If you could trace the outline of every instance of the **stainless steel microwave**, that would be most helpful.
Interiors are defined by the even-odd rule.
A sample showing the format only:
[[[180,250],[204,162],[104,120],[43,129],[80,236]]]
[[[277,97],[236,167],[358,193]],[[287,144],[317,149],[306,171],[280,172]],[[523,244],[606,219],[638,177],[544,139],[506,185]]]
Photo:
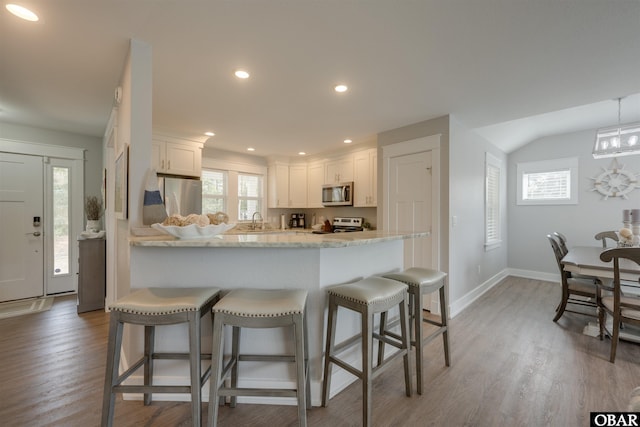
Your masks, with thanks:
[[[323,185],[322,190],[322,202],[323,206],[353,206],[353,182],[346,182],[344,183]]]

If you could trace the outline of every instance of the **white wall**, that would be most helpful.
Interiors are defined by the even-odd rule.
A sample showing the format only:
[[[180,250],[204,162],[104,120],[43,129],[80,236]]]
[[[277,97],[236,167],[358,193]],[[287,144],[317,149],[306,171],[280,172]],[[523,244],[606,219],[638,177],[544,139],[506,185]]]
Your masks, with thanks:
[[[130,283],[130,250],[128,241],[131,228],[141,226],[145,176],[151,165],[152,113],[152,51],[150,45],[137,40],[131,40],[129,53],[126,59],[120,83],[123,90],[122,101],[118,108],[118,145],[129,144],[128,197],[128,219],[116,219],[112,226],[115,231],[115,239],[114,250],[107,255],[115,258],[114,274],[115,284],[108,283],[107,296],[107,304],[129,293]],[[115,173],[115,164],[108,165],[109,173]]]
[[[449,195],[450,211],[449,221],[442,221],[450,225],[449,259],[450,302],[453,315],[461,309],[486,288],[495,282],[494,278],[504,273],[507,267],[508,242],[506,184],[507,156],[496,147],[465,126],[453,117],[450,117],[450,163],[449,167],[450,191]],[[501,234],[503,241],[500,247],[485,252],[485,237],[484,216],[485,202],[485,152],[489,152],[503,161],[503,173],[501,181],[501,210],[502,225]],[[457,221],[454,227],[452,219],[455,215]]]
[[[103,168],[102,163],[102,138],[40,128],[0,122],[0,138],[4,139],[37,143],[43,144],[82,148],[85,150],[85,159],[84,194],[101,197],[102,173]]]
[[[595,177],[611,164],[611,159],[593,159],[591,154],[596,129],[547,137],[536,140],[509,155],[508,161],[509,239],[509,268],[558,274],[557,266],[546,235],[556,230],[566,235],[570,245],[600,245],[593,237],[598,232],[606,230],[619,230],[622,226],[622,209],[640,208],[640,189],[631,192],[628,200],[613,197],[606,200],[597,192],[591,191],[594,182],[591,178]],[[521,162],[538,161],[567,157],[579,157],[578,192],[578,205],[538,206],[516,206],[516,163]],[[628,156],[618,158],[619,163],[632,172],[640,173],[640,156]]]

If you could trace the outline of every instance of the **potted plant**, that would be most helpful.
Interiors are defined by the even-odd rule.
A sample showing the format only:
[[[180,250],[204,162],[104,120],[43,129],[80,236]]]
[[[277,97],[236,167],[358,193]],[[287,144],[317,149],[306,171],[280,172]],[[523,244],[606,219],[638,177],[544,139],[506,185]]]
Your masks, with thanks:
[[[88,196],[85,201],[85,214],[87,218],[86,231],[91,232],[96,232],[100,231],[100,218],[103,212],[102,207],[102,202],[95,196]]]

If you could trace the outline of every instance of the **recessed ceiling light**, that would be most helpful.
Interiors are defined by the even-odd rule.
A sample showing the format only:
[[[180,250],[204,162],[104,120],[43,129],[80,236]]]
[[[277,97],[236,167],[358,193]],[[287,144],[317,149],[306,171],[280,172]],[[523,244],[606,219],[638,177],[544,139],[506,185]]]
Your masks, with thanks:
[[[342,84],[339,84],[334,87],[334,89],[335,91],[340,93],[345,92],[349,89],[348,88],[346,85]]]
[[[352,143],[352,140],[350,139],[346,139],[343,141],[345,144],[349,144]]]
[[[33,12],[26,8],[25,7],[13,4],[7,4],[6,9],[14,15],[20,18],[25,20],[34,22],[39,20],[38,16]]]
[[[250,76],[248,72],[240,69],[235,71],[235,76],[241,79],[246,79]]]
[[[300,152],[297,154],[303,156],[306,155],[306,152],[301,151],[302,152]]]
[[[211,137],[215,135],[215,134],[216,133],[212,132],[208,131],[210,132],[205,132],[205,135]]]
[[[252,152],[255,151],[255,148],[251,147],[248,147],[247,150],[248,151]]]

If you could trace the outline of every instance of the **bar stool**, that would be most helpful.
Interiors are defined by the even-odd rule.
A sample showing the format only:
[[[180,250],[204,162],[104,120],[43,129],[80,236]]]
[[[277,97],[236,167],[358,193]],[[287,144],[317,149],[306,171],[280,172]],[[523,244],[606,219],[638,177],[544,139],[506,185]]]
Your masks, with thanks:
[[[209,426],[216,426],[218,415],[218,401],[220,397],[231,396],[230,406],[235,408],[237,396],[297,397],[299,426],[303,427],[307,425],[306,410],[311,407],[310,392],[310,383],[308,375],[308,349],[306,317],[306,308],[307,290],[265,290],[237,289],[229,292],[213,307],[214,322],[213,329],[212,373],[210,383],[209,408]],[[297,382],[296,389],[259,389],[238,387],[238,364],[244,361],[254,362],[258,361],[295,363]],[[239,354],[241,327],[254,328],[270,328],[293,327],[295,349],[293,355]],[[223,364],[224,325],[232,326],[232,342],[231,357],[227,365]],[[231,381],[229,387],[224,386],[224,379],[231,372]]]
[[[201,387],[210,375],[210,368],[202,375],[201,361],[210,355],[201,355],[201,318],[211,311],[213,304],[218,300],[219,288],[145,288],[136,291],[120,299],[110,306],[110,327],[108,345],[102,416],[101,426],[112,426],[116,393],[144,393],[144,405],[149,405],[152,400],[152,393],[191,393],[192,424],[197,427],[201,426]],[[170,325],[188,322],[189,336],[189,353],[154,353],[155,326]],[[118,371],[123,334],[123,327],[125,323],[144,325],[144,355],[120,376]],[[157,359],[188,359],[190,367],[190,385],[153,385],[153,362]],[[121,385],[124,380],[144,365],[144,385]]]
[[[445,289],[446,273],[431,269],[414,267],[399,273],[390,273],[382,276],[408,285],[409,299],[409,314],[412,320],[410,336],[414,337],[415,328],[415,339],[410,343],[416,348],[417,390],[418,394],[422,394],[423,379],[422,374],[422,362],[423,346],[442,333],[443,338],[445,362],[446,366],[450,366],[450,357],[449,347]],[[422,314],[423,308],[422,295],[434,292],[439,289],[441,318],[440,322],[423,318]],[[423,338],[422,332],[422,321],[437,326],[437,330]]]
[[[410,342],[408,330],[408,319],[406,308],[408,300],[407,287],[394,281],[380,277],[372,276],[353,283],[332,287],[327,290],[329,298],[328,307],[328,319],[324,365],[324,374],[322,406],[327,407],[329,397],[331,374],[331,363],[335,364],[359,378],[362,382],[363,396],[363,423],[365,427],[371,425],[372,381],[388,367],[390,362],[403,355],[404,361],[404,368],[406,395],[411,397],[411,366],[409,362],[409,354]],[[336,322],[338,307],[342,307],[361,313],[361,334],[346,340],[339,344],[335,345]],[[401,329],[401,336],[399,340],[380,335],[374,332],[374,314],[385,313],[395,306],[399,306]],[[336,354],[362,340],[362,370],[357,369],[338,358]],[[373,368],[373,339],[381,340],[400,349],[385,360],[379,359],[379,364]]]

